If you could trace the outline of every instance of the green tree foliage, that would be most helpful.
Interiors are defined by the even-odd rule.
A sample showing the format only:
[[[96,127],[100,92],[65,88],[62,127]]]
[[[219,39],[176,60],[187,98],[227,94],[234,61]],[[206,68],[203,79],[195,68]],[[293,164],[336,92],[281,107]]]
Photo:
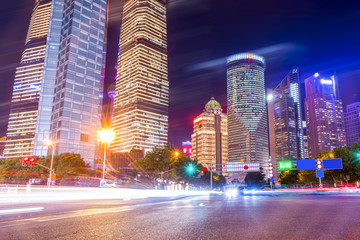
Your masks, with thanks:
[[[254,187],[258,187],[262,186],[265,182],[264,180],[265,176],[262,172],[248,172],[245,178],[245,182],[247,186]]]
[[[59,155],[54,156],[54,164],[53,166],[58,178],[76,176],[83,174],[88,173],[88,169],[87,169],[84,161],[79,154],[68,153],[64,153]],[[23,166],[21,158],[17,159],[5,159],[0,162],[0,171],[13,172],[17,174],[5,173],[0,173],[1,178],[5,181],[7,179],[11,179],[16,181],[23,180],[31,178],[37,178],[38,176],[25,175],[26,173],[33,174],[49,174],[49,170],[46,169],[36,164],[31,167]],[[51,155],[50,156],[37,158],[37,163],[50,168],[51,160]]]
[[[279,177],[279,182],[281,182],[281,184],[291,185],[296,184],[299,182],[299,174],[297,170],[285,170],[283,171],[282,171]]]
[[[138,173],[142,174],[151,178],[160,178],[162,171],[165,178],[171,180],[175,181],[188,180],[198,175],[199,171],[202,167],[196,160],[192,160],[186,157],[183,153],[172,146],[168,145],[164,147],[154,147],[152,151],[146,153],[146,155],[141,159],[131,164],[133,168],[135,168]],[[188,171],[189,165],[193,166],[194,170],[193,172]]]

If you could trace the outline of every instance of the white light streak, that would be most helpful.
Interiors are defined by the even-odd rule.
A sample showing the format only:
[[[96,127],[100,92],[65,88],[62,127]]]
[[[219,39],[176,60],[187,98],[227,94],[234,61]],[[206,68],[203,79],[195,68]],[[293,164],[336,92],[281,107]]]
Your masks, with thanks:
[[[34,212],[42,211],[45,208],[41,207],[35,207],[31,208],[27,208],[15,209],[10,209],[0,210],[0,215],[7,215],[23,213]]]

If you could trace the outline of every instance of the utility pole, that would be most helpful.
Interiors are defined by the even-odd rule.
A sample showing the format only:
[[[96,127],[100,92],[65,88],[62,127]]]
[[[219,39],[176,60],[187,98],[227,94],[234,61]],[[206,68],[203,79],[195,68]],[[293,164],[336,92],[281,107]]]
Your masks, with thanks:
[[[213,178],[212,173],[212,168],[213,164],[211,162],[210,167],[210,189],[211,191],[213,187],[211,186],[213,186],[212,179]]]

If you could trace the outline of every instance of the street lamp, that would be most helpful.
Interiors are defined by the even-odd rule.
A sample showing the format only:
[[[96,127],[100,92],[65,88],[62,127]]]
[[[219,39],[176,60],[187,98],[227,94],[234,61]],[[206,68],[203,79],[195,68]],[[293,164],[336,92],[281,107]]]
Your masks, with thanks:
[[[52,154],[51,161],[50,172],[48,182],[48,187],[52,186],[51,185],[51,182],[52,178],[51,180],[53,169],[53,165],[54,151],[55,147],[54,149],[54,144],[52,140],[51,139],[47,139],[44,141],[45,143],[48,147],[51,146],[52,148]]]
[[[100,141],[104,143],[104,154],[103,169],[103,173],[102,180],[100,184],[101,187],[102,185],[105,181],[104,176],[105,178],[105,167],[106,157],[106,153],[107,143],[109,146],[109,144],[115,137],[115,132],[110,129],[105,129],[98,131],[98,136],[100,140]]]

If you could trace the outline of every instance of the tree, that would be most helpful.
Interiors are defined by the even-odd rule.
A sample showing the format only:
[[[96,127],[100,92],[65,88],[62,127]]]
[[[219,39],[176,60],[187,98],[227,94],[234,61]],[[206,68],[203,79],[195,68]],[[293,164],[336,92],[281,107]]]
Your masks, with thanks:
[[[178,150],[174,146],[168,145],[164,147],[154,147],[152,151],[148,152],[144,157],[136,161],[131,164],[133,168],[135,168],[136,172],[148,177],[155,178],[159,178],[162,172],[167,179],[174,181],[181,181],[183,180],[188,181],[193,178],[199,174],[199,170],[202,169],[202,165],[198,164],[197,160],[192,160],[185,156],[184,153]]]
[[[279,177],[279,182],[281,182],[281,184],[291,185],[296,184],[299,182],[299,178],[298,171],[296,170],[286,170],[282,171]]]
[[[72,177],[89,172],[86,167],[84,160],[81,158],[80,154],[66,153],[54,156],[54,164],[53,166],[58,178],[67,177]],[[36,164],[31,167],[23,166],[22,165],[20,157],[19,159],[7,159],[0,161],[0,171],[14,172],[14,174],[5,173],[1,174],[3,178],[7,179],[11,179],[17,181],[24,181],[30,178],[34,178],[34,176],[26,175],[26,173],[33,174],[49,174],[49,170],[48,170]],[[51,155],[46,157],[41,157],[37,158],[37,162],[42,165],[50,168],[51,160]]]
[[[261,172],[248,172],[245,178],[245,184],[251,187],[258,187],[262,186],[265,182],[264,180],[266,175]]]

